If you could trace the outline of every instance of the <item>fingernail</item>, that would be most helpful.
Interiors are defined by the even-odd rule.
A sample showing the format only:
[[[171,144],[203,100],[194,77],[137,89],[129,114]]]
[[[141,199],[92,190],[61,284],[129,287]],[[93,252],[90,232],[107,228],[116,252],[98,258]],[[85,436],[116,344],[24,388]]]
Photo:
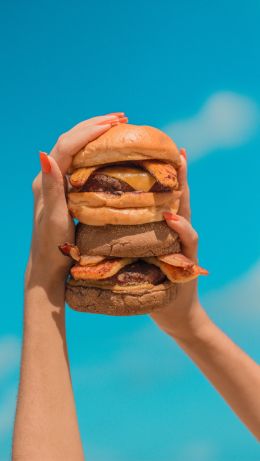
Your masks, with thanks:
[[[128,121],[128,117],[121,117],[119,120],[120,123],[127,123]]]
[[[40,160],[42,171],[45,173],[49,173],[51,170],[51,164],[50,162],[47,154],[43,152],[40,152]]]
[[[128,122],[128,118],[126,117],[119,117],[115,120],[116,119],[112,119],[111,122],[109,119],[103,120],[96,125],[106,125],[110,123],[111,123],[111,126],[114,126],[119,124],[120,123],[126,123]]]
[[[112,115],[119,116],[117,117],[122,117],[126,114],[123,112],[114,112],[112,113],[106,114],[107,116]]]
[[[186,160],[187,160],[187,156],[186,149],[184,148],[180,148],[180,153],[185,159]]]
[[[170,212],[164,212],[163,215],[166,220],[170,220],[177,221],[179,220],[179,216],[177,214]]]

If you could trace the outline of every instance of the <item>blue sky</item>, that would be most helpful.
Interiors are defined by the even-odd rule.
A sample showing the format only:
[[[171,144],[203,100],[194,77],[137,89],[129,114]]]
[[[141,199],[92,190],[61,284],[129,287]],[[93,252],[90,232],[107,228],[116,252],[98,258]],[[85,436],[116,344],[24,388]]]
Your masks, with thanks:
[[[1,98],[2,181],[5,186],[2,214],[8,227],[1,230],[3,273],[6,277],[0,329],[0,461],[7,461],[9,457],[14,404],[17,386],[19,357],[22,328],[23,276],[30,242],[32,215],[31,183],[39,168],[38,150],[49,151],[59,135],[80,121],[96,114],[124,110],[132,123],[153,125],[165,129],[179,144],[188,147],[189,174],[192,196],[193,223],[200,235],[200,262],[210,270],[210,276],[200,281],[201,299],[210,315],[239,344],[259,362],[259,275],[259,175],[260,127],[259,2],[225,1],[213,2],[185,0],[181,2],[165,1],[87,2],[16,1],[0,4],[2,61],[0,94]],[[155,461],[231,461],[258,461],[260,454],[255,441],[205,379],[177,347],[154,326],[149,317],[121,318],[82,315],[67,310],[69,348],[74,386],[84,447],[90,461]]]

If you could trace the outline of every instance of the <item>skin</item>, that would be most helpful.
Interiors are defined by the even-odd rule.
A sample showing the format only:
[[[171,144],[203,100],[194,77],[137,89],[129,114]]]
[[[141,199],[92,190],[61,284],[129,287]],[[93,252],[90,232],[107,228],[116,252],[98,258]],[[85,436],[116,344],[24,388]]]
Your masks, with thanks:
[[[24,307],[24,329],[20,379],[13,439],[13,460],[56,461],[82,461],[84,457],[78,426],[69,366],[66,342],[64,299],[66,278],[71,264],[69,258],[63,256],[58,249],[59,244],[66,241],[73,242],[75,230],[73,221],[68,211],[66,202],[63,177],[69,169],[73,155],[89,142],[102,134],[115,123],[126,122],[123,112],[111,115],[98,117],[82,122],[60,137],[48,157],[51,169],[48,173],[43,171],[33,180],[34,203],[34,224],[30,254],[25,274]],[[152,314],[152,318],[161,329],[173,338],[198,366],[255,436],[260,440],[260,399],[256,390],[260,388],[260,367],[242,351],[214,325],[205,312],[198,299],[197,280],[179,285],[177,298],[175,304]],[[190,222],[190,211],[189,190],[186,178],[186,168],[185,151],[181,149],[182,157],[182,165],[179,171],[179,182],[183,191],[180,210],[180,217],[165,215],[168,225],[179,233],[182,244],[182,253],[197,262],[198,236]]]
[[[200,369],[257,439],[260,440],[260,367],[222,332],[210,319],[199,301],[198,292],[198,278],[186,283],[178,285],[178,294],[174,306],[169,306],[150,315],[156,324],[176,342]],[[179,234],[181,241],[183,254],[198,263],[198,235],[191,225],[190,195],[187,179],[187,163],[185,150],[181,148],[182,160],[182,165],[179,171],[179,180],[182,193],[181,205],[178,216],[174,214],[165,213],[166,223]]]
[[[30,254],[25,274],[24,307],[24,329],[20,381],[13,438],[13,460],[82,461],[84,457],[77,420],[66,345],[64,285],[70,266],[70,260],[62,255],[58,249],[58,243],[74,240],[74,223],[68,211],[65,197],[63,176],[68,169],[73,155],[89,142],[111,128],[111,124],[124,119],[116,115],[109,115],[88,120],[79,124],[59,138],[49,157],[51,168],[49,173],[41,172],[35,179],[32,186],[34,195],[34,224]]]

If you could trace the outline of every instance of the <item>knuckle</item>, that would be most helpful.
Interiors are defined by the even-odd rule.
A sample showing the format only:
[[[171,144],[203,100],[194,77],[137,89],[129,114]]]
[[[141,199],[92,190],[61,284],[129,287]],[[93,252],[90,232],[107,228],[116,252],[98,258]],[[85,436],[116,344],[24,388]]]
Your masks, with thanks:
[[[65,151],[66,153],[67,139],[66,133],[64,133],[59,136],[59,137],[56,144],[57,149],[62,155]]]
[[[59,227],[60,223],[60,222],[57,216],[56,215],[53,215],[49,216],[48,222],[50,226],[55,228]]]
[[[40,188],[40,177],[38,174],[34,179],[32,183],[32,190],[34,194],[37,194],[39,192]]]
[[[198,232],[194,230],[192,236],[192,243],[196,246],[198,245],[199,237],[198,233],[196,233]]]

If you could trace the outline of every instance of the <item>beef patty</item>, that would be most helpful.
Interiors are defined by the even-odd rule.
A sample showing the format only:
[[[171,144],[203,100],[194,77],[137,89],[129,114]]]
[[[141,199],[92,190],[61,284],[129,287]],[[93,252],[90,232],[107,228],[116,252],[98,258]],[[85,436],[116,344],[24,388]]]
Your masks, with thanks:
[[[132,186],[121,180],[98,172],[94,172],[87,181],[81,189],[82,192],[107,192],[116,194],[117,193],[127,192],[131,192],[135,190]]]
[[[124,181],[107,175],[103,173],[97,171],[92,174],[87,181],[80,190],[82,192],[104,192],[116,194],[120,194],[124,192],[132,192],[136,190],[134,188]],[[165,187],[156,181],[151,188],[149,192],[168,192],[172,190]]]
[[[134,285],[147,282],[154,285],[158,285],[162,283],[166,280],[166,276],[161,272],[160,268],[152,264],[147,263],[141,260],[124,267],[116,274],[105,280],[122,285]]]

